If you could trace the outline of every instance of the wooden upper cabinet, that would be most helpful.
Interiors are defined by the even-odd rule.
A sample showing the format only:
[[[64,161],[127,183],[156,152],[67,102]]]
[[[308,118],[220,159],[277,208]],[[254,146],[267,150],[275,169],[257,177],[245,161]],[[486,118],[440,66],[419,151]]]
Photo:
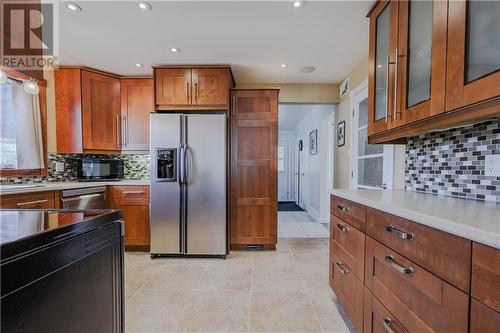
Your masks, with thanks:
[[[99,72],[75,67],[70,68],[61,68],[55,72],[56,118],[56,124],[57,152],[62,153],[105,152],[109,151],[114,152],[120,150],[120,81],[117,77]]]
[[[120,150],[120,79],[102,74],[86,71],[82,71],[82,109],[83,131],[83,142],[84,150],[105,150],[107,151]]]
[[[158,68],[154,68],[155,84],[155,104],[157,110],[227,110],[229,107],[229,88],[233,87],[234,83],[232,79],[230,68],[227,66],[196,67],[194,66],[190,68],[180,67]]]
[[[379,1],[370,16],[369,67],[368,85],[369,87],[368,112],[368,135],[387,130],[394,126],[393,121],[393,114],[396,109],[396,96],[394,76],[396,56],[398,25],[398,15],[399,5],[398,1]]]
[[[399,27],[396,63],[394,65],[396,69],[397,93],[398,102],[393,117],[397,125],[406,124],[444,112],[445,96],[446,66],[447,1],[399,1]]]
[[[81,99],[81,70],[78,68],[62,68],[54,72],[56,121],[57,128],[56,133],[57,153],[83,153],[82,130]]]
[[[194,99],[193,104],[197,105],[216,106],[228,106],[229,90],[229,86],[228,73],[227,69],[193,69],[192,72],[193,87],[192,85]]]
[[[121,142],[122,148],[122,152],[149,152],[149,127],[150,129],[149,117],[150,113],[154,111],[153,79],[142,78],[136,79],[121,79],[121,128],[122,138]]]
[[[188,106],[192,104],[192,99],[191,88],[192,82],[191,69],[181,68],[158,68],[154,70],[156,90],[155,92],[156,102],[157,105],[161,105],[165,107],[177,107]]]
[[[446,99],[446,111],[451,110],[487,100],[500,97],[500,39],[498,34],[500,18],[500,1],[474,1],[456,0],[448,2],[449,10],[448,33],[448,49]]]
[[[447,128],[494,117],[500,115],[500,40],[498,36],[498,22],[500,22],[500,1],[433,0],[424,1],[410,0],[405,1],[387,0],[379,0],[369,13],[370,22],[369,63],[368,135],[370,143],[388,143],[401,141],[407,137],[439,129]]]

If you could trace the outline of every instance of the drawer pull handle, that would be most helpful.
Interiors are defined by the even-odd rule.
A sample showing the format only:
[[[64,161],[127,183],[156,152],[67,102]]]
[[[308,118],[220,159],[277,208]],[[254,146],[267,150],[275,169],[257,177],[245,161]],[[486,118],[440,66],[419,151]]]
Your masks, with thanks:
[[[348,207],[346,207],[342,205],[338,204],[337,206],[336,204],[336,207],[344,212],[347,212],[351,209]]]
[[[385,327],[386,332],[391,333],[396,333],[396,332],[393,328],[393,323],[391,319],[387,317],[385,319],[384,317],[382,324],[383,322],[384,329]]]
[[[38,204],[48,202],[48,200],[46,199],[42,200],[38,200],[26,202],[23,202],[17,203],[18,208],[19,207],[32,204]]]
[[[392,255],[388,255],[390,256],[385,256],[385,259],[394,269],[403,274],[410,275],[412,275],[414,270],[412,267],[405,267],[401,265],[398,263],[397,262]]]
[[[341,273],[344,274],[350,273],[349,272],[349,270],[345,268],[345,266],[340,262],[336,262],[336,265]]]
[[[390,232],[393,235],[399,238],[406,240],[413,240],[415,239],[415,235],[413,233],[409,233],[402,231],[398,229],[392,225],[388,225],[387,227],[386,225],[386,231]]]
[[[342,224],[339,223],[335,226],[342,232],[348,232],[349,230],[350,229]]]
[[[144,194],[144,191],[124,191],[123,194]]]

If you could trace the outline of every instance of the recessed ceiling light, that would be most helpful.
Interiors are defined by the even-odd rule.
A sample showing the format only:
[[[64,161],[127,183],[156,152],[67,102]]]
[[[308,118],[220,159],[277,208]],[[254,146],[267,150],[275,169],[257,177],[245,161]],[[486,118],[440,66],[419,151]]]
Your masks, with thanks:
[[[144,67],[144,65],[139,63],[136,63],[135,66],[138,67]]]
[[[284,63],[280,65],[282,69],[283,68],[286,68],[287,66],[288,65]]]
[[[79,12],[83,9],[80,6],[72,2],[66,2],[65,4],[66,8],[72,11],[77,12]]]
[[[149,11],[153,8],[152,7],[149,3],[145,2],[138,2],[137,5],[140,9],[145,11]]]
[[[292,2],[293,6],[293,7],[298,8],[303,6],[304,4],[304,2],[302,1],[296,0]]]
[[[380,68],[384,67],[380,64],[376,66],[378,67],[376,68]]]
[[[313,66],[306,66],[300,69],[301,74],[302,73],[307,73],[305,74],[313,72],[317,69]]]
[[[172,53],[179,53],[181,50],[180,49],[175,47],[171,47],[170,50]]]

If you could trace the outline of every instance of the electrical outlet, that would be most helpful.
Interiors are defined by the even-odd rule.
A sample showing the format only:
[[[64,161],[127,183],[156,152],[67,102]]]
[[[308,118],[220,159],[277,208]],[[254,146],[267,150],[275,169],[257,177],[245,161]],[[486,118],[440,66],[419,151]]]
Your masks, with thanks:
[[[64,162],[56,162],[55,165],[55,171],[58,172],[64,172],[65,166]]]
[[[492,155],[486,156],[485,161],[485,176],[487,176],[500,177],[500,155],[496,154],[498,155]]]

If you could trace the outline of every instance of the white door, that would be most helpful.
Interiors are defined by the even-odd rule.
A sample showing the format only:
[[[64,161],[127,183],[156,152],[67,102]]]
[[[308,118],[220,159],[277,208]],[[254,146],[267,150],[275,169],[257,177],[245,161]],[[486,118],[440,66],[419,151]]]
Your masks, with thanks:
[[[278,148],[278,201],[290,201],[289,192],[289,141],[279,141]]]
[[[367,135],[368,111],[368,89],[366,81],[351,92],[352,109],[351,134],[351,151],[353,152],[351,162],[351,188],[357,188],[380,189],[384,188],[392,189],[393,183],[393,165],[394,145],[368,144]]]

